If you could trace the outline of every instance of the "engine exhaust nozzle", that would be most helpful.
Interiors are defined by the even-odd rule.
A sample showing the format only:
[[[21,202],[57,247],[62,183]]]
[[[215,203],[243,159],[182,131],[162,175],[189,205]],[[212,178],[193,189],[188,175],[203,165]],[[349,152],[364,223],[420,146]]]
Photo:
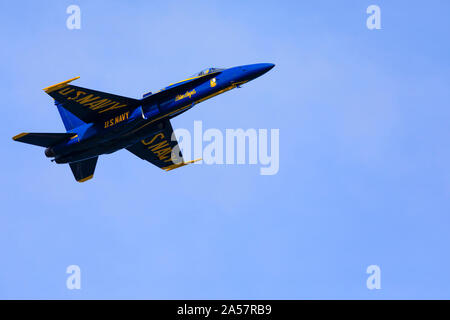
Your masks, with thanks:
[[[54,157],[55,155],[54,150],[50,147],[45,149],[45,153],[46,157]]]

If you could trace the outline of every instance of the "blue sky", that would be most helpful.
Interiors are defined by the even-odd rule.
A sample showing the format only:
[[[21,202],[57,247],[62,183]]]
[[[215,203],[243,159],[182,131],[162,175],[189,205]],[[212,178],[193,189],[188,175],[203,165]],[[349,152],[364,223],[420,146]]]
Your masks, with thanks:
[[[2,174],[0,228],[0,298],[65,299],[125,298],[150,299],[312,299],[449,298],[450,151],[449,144],[450,55],[448,1],[360,1],[191,1],[187,2],[109,1],[29,1],[0,4],[2,44],[0,90],[2,98],[1,157]],[[10,138],[21,132],[63,132],[64,128],[52,100],[41,88],[79,75],[76,85],[136,98],[211,66],[226,67],[267,61],[277,65],[271,72],[243,87],[203,103],[172,121],[172,127],[192,129],[194,120],[202,120],[204,128],[280,128],[280,171],[275,176],[261,176],[256,165],[192,165],[166,173],[125,151],[100,157],[94,179],[82,184],[76,183],[68,166],[50,163],[40,148],[14,142]],[[366,29],[366,8],[372,4],[380,5],[382,30]],[[81,7],[81,30],[66,29],[66,8],[72,3]],[[81,266],[81,290],[66,289],[66,267],[73,264]],[[366,289],[366,268],[373,263],[381,268],[381,290]]]

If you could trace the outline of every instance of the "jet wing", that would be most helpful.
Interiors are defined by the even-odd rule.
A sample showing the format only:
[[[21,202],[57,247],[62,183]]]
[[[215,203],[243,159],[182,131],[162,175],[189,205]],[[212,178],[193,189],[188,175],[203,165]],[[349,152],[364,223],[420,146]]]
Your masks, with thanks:
[[[169,120],[163,120],[162,123],[163,127],[162,130],[155,131],[155,133],[146,138],[127,148],[127,150],[144,160],[148,161],[160,168],[164,170],[169,171],[199,160],[199,159],[192,161],[184,162],[180,149]]]
[[[70,82],[79,78],[77,77],[43,89],[48,94],[58,102],[61,106],[86,123],[94,122],[101,119],[105,119],[113,116],[122,111],[129,111],[140,104],[140,100],[125,97],[98,91],[71,85],[69,85]]]

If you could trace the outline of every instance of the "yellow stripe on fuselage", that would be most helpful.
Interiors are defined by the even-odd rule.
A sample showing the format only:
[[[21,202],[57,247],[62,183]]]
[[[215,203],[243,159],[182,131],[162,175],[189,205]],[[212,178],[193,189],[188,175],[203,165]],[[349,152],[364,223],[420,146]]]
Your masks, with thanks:
[[[215,72],[213,72],[205,74],[198,76],[191,77],[174,83],[169,84],[166,88],[174,85],[177,84],[190,80],[191,80],[203,77],[209,75],[216,73],[218,73],[217,71]]]
[[[173,86],[173,85],[181,83],[186,81],[191,80],[202,77],[205,75],[200,75],[202,76],[197,76],[189,78],[173,83],[169,84],[167,87]]]
[[[212,94],[199,100],[195,102],[196,104],[202,102],[218,95],[228,91],[236,87],[236,85],[232,85],[232,86],[226,88]]]

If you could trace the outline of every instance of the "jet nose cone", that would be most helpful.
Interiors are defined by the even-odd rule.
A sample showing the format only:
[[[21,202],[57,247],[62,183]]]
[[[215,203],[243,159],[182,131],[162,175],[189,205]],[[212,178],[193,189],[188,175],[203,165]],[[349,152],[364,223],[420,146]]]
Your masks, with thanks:
[[[275,65],[271,63],[259,63],[261,64],[256,64],[252,65],[253,72],[256,77],[258,77],[264,74],[273,68]]]
[[[271,70],[275,65],[276,64],[268,63],[264,63],[260,65],[262,66],[260,67],[263,72],[263,74]]]
[[[261,76],[273,68],[275,65],[271,63],[261,63],[257,64],[254,64],[242,66],[241,69],[244,73],[245,75],[245,80],[249,81]]]

